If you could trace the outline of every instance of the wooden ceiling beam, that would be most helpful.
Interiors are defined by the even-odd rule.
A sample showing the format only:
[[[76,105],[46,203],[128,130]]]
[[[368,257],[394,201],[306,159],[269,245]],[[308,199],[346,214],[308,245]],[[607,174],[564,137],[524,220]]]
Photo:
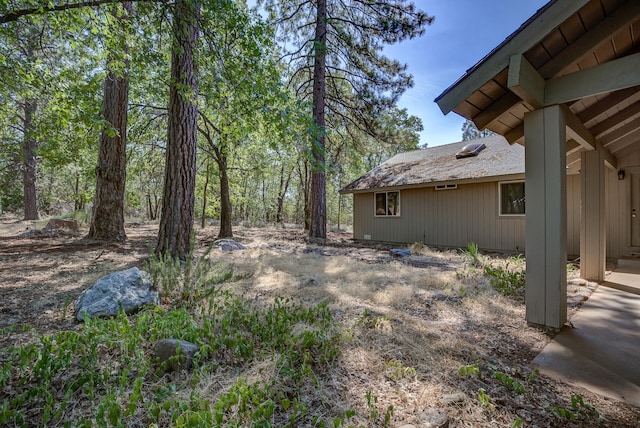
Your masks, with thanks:
[[[524,145],[524,123],[521,123],[520,125],[505,134],[504,136],[511,145],[516,144]]]
[[[571,64],[577,61],[587,53],[595,49],[601,44],[611,38],[620,29],[633,23],[640,14],[640,2],[636,1],[628,1],[622,5],[609,16],[592,29],[573,42],[552,59],[539,68],[538,72],[546,79],[554,77]]]
[[[588,130],[579,119],[565,104],[560,107],[563,109],[565,116],[567,132],[567,136],[573,139],[584,148],[587,150],[598,150],[602,151],[605,159],[605,164],[612,169],[617,169],[617,159],[612,155],[611,151],[603,146],[601,142],[596,139],[589,129]]]
[[[603,114],[615,109],[618,106],[639,91],[640,91],[640,87],[636,86],[611,93],[610,95],[596,103],[592,106],[577,114],[579,118],[583,123],[585,123]]]
[[[630,122],[616,129],[609,133],[603,135],[600,139],[601,143],[606,147],[640,128],[640,116]]]
[[[614,128],[620,123],[624,122],[629,119],[639,114],[640,114],[640,101],[638,101],[633,104],[606,119],[590,128],[591,133],[595,136],[599,137],[603,134],[610,129]]]
[[[535,110],[544,106],[546,84],[545,80],[523,55],[515,55],[510,58],[510,62],[508,76],[508,88],[521,99],[532,106]]]
[[[545,87],[544,106],[563,104],[578,99],[640,85],[640,53],[637,53],[582,70],[571,74],[547,80]]]
[[[491,123],[504,113],[521,101],[520,97],[512,92],[508,92],[488,107],[482,111],[472,119],[474,123],[479,130],[483,130]]]
[[[618,152],[623,149],[635,143],[640,143],[640,129],[636,129],[636,130],[628,134],[624,137],[618,140],[614,143],[608,146],[609,149],[614,152]]]

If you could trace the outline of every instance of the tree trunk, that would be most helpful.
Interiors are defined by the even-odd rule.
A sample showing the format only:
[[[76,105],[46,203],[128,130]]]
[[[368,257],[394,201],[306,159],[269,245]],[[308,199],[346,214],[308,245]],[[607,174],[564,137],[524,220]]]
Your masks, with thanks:
[[[128,78],[128,60],[125,59],[124,72],[116,74],[110,68],[105,79],[102,112],[102,117],[109,125],[111,129],[103,129],[101,134],[99,147],[98,162],[96,169],[96,192],[94,200],[92,219],[88,236],[95,239],[115,241],[126,241],[126,235],[124,225],[124,204],[126,173],[126,146],[127,118],[129,83]],[[125,13],[121,15],[114,10],[113,14],[122,24],[131,18],[133,11],[133,6],[131,2],[122,2]],[[114,59],[115,53],[111,53],[109,63]]]
[[[37,109],[37,103],[33,100],[25,100],[23,107],[24,111],[23,126],[23,158],[23,174],[24,220],[35,220],[39,219],[37,200],[36,185],[37,163],[36,152],[38,145],[37,141],[33,136],[33,117]]]
[[[210,163],[208,159],[206,165],[205,180],[203,194],[202,212],[201,219],[201,227],[203,230],[206,226],[206,217],[207,195],[208,189],[210,170]]]
[[[285,169],[282,165],[280,173],[280,182],[278,195],[277,200],[276,223],[284,226],[283,214],[283,210],[284,200],[286,194],[289,186],[293,169],[289,170],[289,171],[287,176],[285,180]]]
[[[197,104],[198,89],[197,76],[197,65],[194,57],[199,29],[198,24],[200,5],[197,1],[187,0],[176,0],[174,8],[172,57],[168,116],[169,120],[167,141],[165,174],[161,218],[156,251],[162,253],[167,252],[174,258],[185,259],[189,251],[191,233],[193,228],[195,194],[197,130],[198,109]]]
[[[218,239],[229,238],[233,238],[232,223],[232,206],[230,198],[229,180],[228,173],[227,157],[222,149],[216,158],[219,169],[220,177],[220,202],[221,206],[220,223],[220,228],[218,236]]]
[[[313,96],[313,117],[316,128],[312,141],[312,163],[311,192],[311,216],[309,237],[326,239],[326,192],[325,161],[325,116],[326,74],[327,34],[327,5],[326,0],[318,0],[314,44],[315,56],[314,61]]]

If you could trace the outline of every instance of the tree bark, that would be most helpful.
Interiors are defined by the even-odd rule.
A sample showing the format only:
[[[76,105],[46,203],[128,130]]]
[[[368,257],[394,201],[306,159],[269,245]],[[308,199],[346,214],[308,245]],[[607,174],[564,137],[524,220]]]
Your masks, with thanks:
[[[36,154],[38,143],[33,136],[33,122],[37,107],[36,101],[29,99],[24,102],[23,107],[24,112],[23,123],[23,185],[24,207],[24,220],[35,220],[39,219],[36,184],[37,176],[37,161]]]
[[[277,200],[276,223],[284,226],[283,214],[284,200],[286,193],[287,193],[290,182],[293,169],[290,169],[285,179],[285,167],[282,165],[280,173],[280,179],[279,190]]]
[[[230,196],[227,157],[222,149],[217,155],[216,160],[218,165],[220,176],[220,201],[221,205],[220,224],[220,228],[218,236],[218,239],[229,238],[233,238],[232,223],[232,206]]]
[[[197,102],[198,93],[197,66],[194,56],[199,32],[198,24],[200,5],[197,1],[187,0],[177,0],[174,7],[171,76],[168,115],[169,119],[168,128],[164,185],[161,218],[156,251],[162,253],[168,252],[172,257],[184,260],[189,252],[191,234],[193,226],[195,195],[197,128],[198,111]]]
[[[206,217],[207,195],[209,182],[210,170],[210,163],[208,159],[206,165],[205,177],[205,181],[203,191],[202,216],[201,214],[201,227],[203,230],[206,226]]]
[[[313,95],[313,117],[316,127],[316,131],[312,139],[312,163],[311,192],[311,215],[309,237],[326,239],[326,192],[325,161],[325,111],[326,77],[327,5],[326,0],[318,0],[314,46],[315,55],[314,60]]]
[[[124,73],[116,74],[110,68],[105,79],[102,112],[103,119],[108,122],[111,129],[103,129],[100,139],[98,159],[98,164],[96,168],[96,191],[94,201],[92,218],[88,237],[96,239],[115,241],[126,241],[126,234],[124,224],[124,204],[126,173],[126,145],[127,123],[128,97],[129,88],[128,71],[129,61],[125,59]],[[121,3],[126,14],[113,13],[121,23],[129,20],[133,12],[132,2]],[[109,63],[114,59],[115,53],[111,53]]]

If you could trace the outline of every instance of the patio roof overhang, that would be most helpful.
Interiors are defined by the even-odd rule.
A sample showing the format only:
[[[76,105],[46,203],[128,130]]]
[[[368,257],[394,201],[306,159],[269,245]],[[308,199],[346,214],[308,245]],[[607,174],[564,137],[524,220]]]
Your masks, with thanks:
[[[567,165],[580,161],[580,152],[598,150],[603,152],[607,167],[617,169],[617,158],[638,149],[640,141],[640,0],[552,0],[434,100],[445,114],[452,111],[474,122],[479,129],[488,129],[506,137],[510,143],[524,144],[524,117],[526,113],[552,105],[560,105],[567,118]]]

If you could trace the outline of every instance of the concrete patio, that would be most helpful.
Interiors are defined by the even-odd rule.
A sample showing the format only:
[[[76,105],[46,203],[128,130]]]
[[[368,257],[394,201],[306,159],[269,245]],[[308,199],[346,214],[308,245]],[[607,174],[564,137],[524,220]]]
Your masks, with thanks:
[[[621,262],[615,271],[606,276],[605,281],[596,290],[571,320],[573,327],[564,327],[533,361],[542,373],[547,375],[584,388],[601,395],[626,402],[640,408],[640,267],[632,263]]]

